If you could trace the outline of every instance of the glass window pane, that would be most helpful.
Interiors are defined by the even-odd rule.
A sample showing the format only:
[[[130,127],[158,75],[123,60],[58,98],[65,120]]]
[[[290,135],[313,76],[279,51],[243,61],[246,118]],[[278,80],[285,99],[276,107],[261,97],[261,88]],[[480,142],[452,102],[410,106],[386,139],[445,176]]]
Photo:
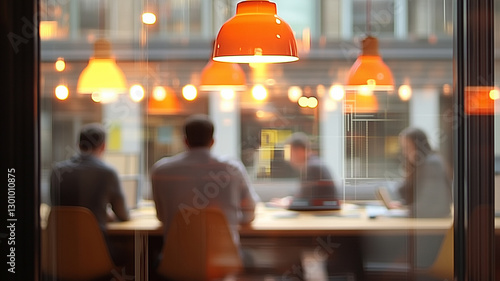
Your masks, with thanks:
[[[300,60],[294,63],[276,64],[240,64],[246,80],[246,90],[201,90],[202,72],[210,59],[212,41],[222,24],[234,14],[238,0],[193,0],[107,1],[103,9],[97,1],[44,1],[43,20],[74,23],[62,37],[43,37],[41,56],[42,201],[45,209],[51,206],[51,174],[55,166],[80,154],[79,131],[85,124],[97,122],[104,126],[107,136],[103,159],[116,173],[132,215],[132,222],[112,222],[107,225],[110,241],[124,247],[125,274],[139,280],[144,270],[151,276],[157,272],[140,266],[146,257],[151,261],[160,255],[165,232],[156,214],[151,175],[155,163],[167,157],[181,157],[187,150],[183,123],[193,114],[208,114],[216,127],[211,153],[240,161],[250,184],[260,198],[254,222],[241,228],[240,246],[253,257],[252,269],[277,278],[285,276],[303,279],[326,275],[333,279],[379,280],[381,276],[394,276],[399,280],[410,280],[410,272],[427,272],[435,260],[451,222],[451,167],[453,163],[453,51],[450,1],[408,1],[407,10],[402,9],[400,0],[372,0],[367,20],[367,1],[276,1],[278,15],[291,25],[298,42]],[[93,45],[101,33],[111,42],[110,52],[126,81],[126,90],[110,90],[100,84],[91,93],[79,93],[79,81],[94,54]],[[361,50],[358,40],[369,32],[379,39],[379,54],[394,78],[393,90],[377,88],[380,74],[365,78],[367,88],[347,88],[347,77]],[[298,132],[306,134],[310,146],[302,163],[295,162],[289,137]],[[186,185],[193,194],[184,204],[196,212],[204,208],[200,204],[214,199]],[[329,207],[329,210],[295,211],[284,205],[291,197],[307,208]],[[155,13],[158,21],[152,25],[142,24],[140,15],[146,11]],[[419,128],[418,141],[407,135],[407,128]],[[322,190],[330,191],[333,185],[336,196],[316,198]],[[185,168],[177,172],[195,178],[196,168]],[[59,86],[66,86],[68,95],[64,98],[55,89]],[[55,68],[59,56],[66,63],[64,68]],[[338,202],[343,210],[330,210]],[[407,22],[407,29],[396,25]],[[312,175],[319,171],[322,177]],[[338,256],[347,257],[340,262]]]

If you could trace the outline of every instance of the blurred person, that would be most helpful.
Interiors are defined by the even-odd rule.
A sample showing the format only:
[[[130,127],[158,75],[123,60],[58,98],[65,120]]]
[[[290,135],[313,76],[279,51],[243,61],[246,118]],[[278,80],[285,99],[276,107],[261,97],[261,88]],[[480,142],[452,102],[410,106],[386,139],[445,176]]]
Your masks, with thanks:
[[[289,163],[299,174],[300,182],[300,186],[293,196],[289,196],[279,199],[273,199],[272,202],[283,206],[288,206],[293,199],[304,199],[323,198],[328,199],[337,198],[337,194],[335,184],[332,176],[327,166],[322,162],[320,158],[311,151],[311,144],[308,136],[304,133],[300,132],[295,132],[285,142],[285,146],[289,147]]]
[[[171,157],[162,158],[153,165],[151,172],[152,190],[158,218],[163,224],[165,235],[169,230],[169,226],[177,212],[181,212],[186,222],[189,221],[189,217],[198,215],[198,209],[213,207],[220,209],[225,215],[230,227],[234,244],[240,246],[238,229],[239,225],[248,224],[255,218],[254,212],[256,204],[260,199],[250,183],[249,177],[243,165],[239,160],[229,159],[211,154],[211,148],[214,143],[213,135],[214,125],[207,115],[191,115],[184,124],[184,142],[187,150]],[[252,258],[244,252],[240,251],[244,264],[248,266]]]
[[[121,263],[120,253],[117,247],[111,246],[110,242],[106,234],[106,223],[110,221],[126,221],[130,219],[129,212],[118,176],[114,169],[106,164],[101,159],[105,150],[105,146],[106,134],[103,126],[97,123],[92,123],[83,126],[80,131],[78,144],[79,152],[68,160],[56,163],[52,169],[50,180],[50,196],[52,206],[79,206],[87,208],[94,214],[100,227],[103,232],[112,256],[116,263]]]
[[[402,200],[401,202],[393,202],[393,205],[397,206],[401,204],[409,206],[410,216],[419,218],[442,217],[450,216],[451,212],[452,196],[451,190],[452,186],[450,172],[440,155],[431,148],[426,135],[421,129],[409,127],[403,130],[400,134],[399,139],[403,156],[405,175],[403,183],[398,187],[398,192]]]

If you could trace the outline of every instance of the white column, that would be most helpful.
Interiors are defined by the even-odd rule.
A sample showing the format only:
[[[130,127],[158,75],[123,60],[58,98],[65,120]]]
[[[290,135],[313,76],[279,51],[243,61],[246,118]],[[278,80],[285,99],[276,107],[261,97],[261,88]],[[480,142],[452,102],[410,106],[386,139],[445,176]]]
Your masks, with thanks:
[[[222,99],[220,92],[211,92],[209,95],[209,114],[214,124],[215,129],[214,134],[214,145],[212,148],[212,152],[217,155],[225,155],[236,159],[240,159],[240,118],[239,114],[240,114],[238,103],[238,97],[239,93],[235,93],[235,97],[230,100]]]
[[[342,11],[340,15],[341,17],[341,38],[344,40],[348,40],[352,39],[353,33],[353,1],[351,0],[342,0],[341,7]]]
[[[408,4],[407,0],[395,0],[394,11],[394,33],[395,38],[400,39],[406,39],[408,34]]]
[[[321,158],[330,170],[338,186],[343,186],[344,174],[344,161],[345,157],[344,152],[344,122],[342,106],[342,102],[338,102],[331,99],[328,95],[324,95],[321,100],[320,104],[319,137]]]
[[[430,144],[433,149],[439,150],[440,140],[439,138],[441,134],[440,132],[439,115],[439,91],[436,89],[413,89],[412,97],[409,102],[410,107],[409,111],[409,122],[411,127],[416,127],[422,129],[427,135]]]

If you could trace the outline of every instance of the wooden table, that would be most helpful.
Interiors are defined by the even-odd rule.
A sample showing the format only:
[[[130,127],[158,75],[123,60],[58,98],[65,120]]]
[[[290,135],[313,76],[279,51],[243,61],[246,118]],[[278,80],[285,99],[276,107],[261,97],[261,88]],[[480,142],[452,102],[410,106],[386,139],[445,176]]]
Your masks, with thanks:
[[[344,204],[342,211],[305,211],[299,212],[267,207],[263,204],[259,204],[256,209],[256,219],[250,224],[239,229],[241,236],[290,236],[335,234],[350,235],[400,235],[416,229],[421,233],[427,233],[432,234],[443,233],[452,225],[452,218],[423,219],[400,218],[379,216],[373,219],[369,219],[364,208],[358,208],[352,204]],[[139,232],[151,235],[162,235],[162,224],[156,219],[156,213],[154,205],[150,203],[131,212],[131,220],[126,222],[113,222],[108,224],[108,233],[112,235],[130,235]],[[500,221],[496,220],[498,226]]]

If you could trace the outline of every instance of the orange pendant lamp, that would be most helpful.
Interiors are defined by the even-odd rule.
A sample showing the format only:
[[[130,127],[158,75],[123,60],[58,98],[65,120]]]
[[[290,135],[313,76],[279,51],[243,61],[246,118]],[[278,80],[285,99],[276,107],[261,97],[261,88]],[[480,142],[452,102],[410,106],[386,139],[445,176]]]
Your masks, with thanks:
[[[221,62],[244,63],[275,63],[292,62],[298,60],[296,41],[291,28],[285,21],[277,16],[277,9],[275,3],[268,1],[247,0],[237,4],[236,15],[223,24],[216,39],[213,54],[213,60]]]
[[[147,113],[151,115],[171,115],[180,113],[182,110],[180,103],[173,89],[169,87],[155,87],[153,91],[153,96],[149,99],[147,109]]]
[[[345,98],[344,111],[346,113],[375,113],[379,110],[379,105],[376,96],[372,94],[370,95],[362,95],[352,91],[348,91]]]
[[[362,89],[367,89],[370,91],[394,91],[394,79],[391,71],[387,65],[383,61],[378,52],[378,41],[375,37],[367,36],[362,42],[362,52],[352,66],[349,71],[345,89],[348,90],[360,91]]]
[[[82,94],[105,93],[109,93],[120,94],[125,93],[128,91],[126,78],[122,70],[117,65],[115,60],[111,54],[111,44],[106,39],[98,39],[94,44],[94,56],[90,58],[87,66],[80,75],[77,84],[77,92]]]
[[[226,89],[231,89],[235,91],[244,91],[246,88],[246,81],[245,74],[243,70],[238,64],[232,63],[226,63],[214,61],[211,59],[207,64],[202,71],[201,76],[201,81],[200,90],[205,91],[218,91]]]

